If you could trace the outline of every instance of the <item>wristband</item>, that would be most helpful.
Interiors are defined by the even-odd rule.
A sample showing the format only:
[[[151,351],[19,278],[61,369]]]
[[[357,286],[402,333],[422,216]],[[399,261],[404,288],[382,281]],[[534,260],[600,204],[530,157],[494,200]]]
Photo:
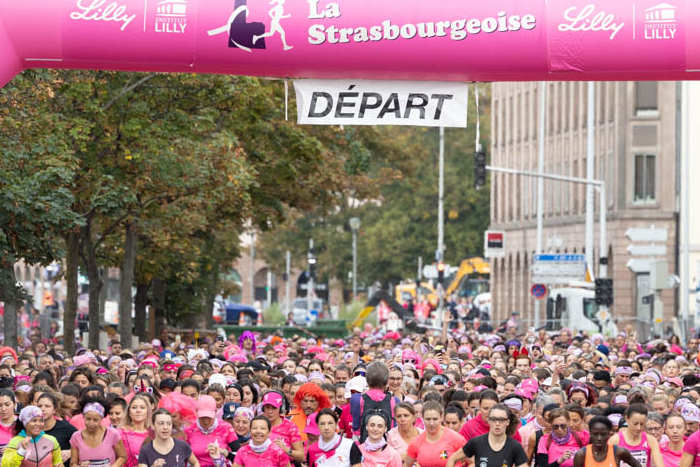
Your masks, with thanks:
[[[21,457],[25,457],[27,451],[24,447],[20,445],[17,449],[17,454]]]

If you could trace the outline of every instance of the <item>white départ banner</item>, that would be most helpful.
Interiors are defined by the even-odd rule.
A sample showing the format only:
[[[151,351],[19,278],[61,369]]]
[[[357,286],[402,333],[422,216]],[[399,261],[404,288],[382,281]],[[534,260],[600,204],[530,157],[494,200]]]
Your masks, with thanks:
[[[468,95],[468,83],[365,80],[320,80],[294,80],[297,103],[298,124],[334,125],[392,125],[467,128]]]

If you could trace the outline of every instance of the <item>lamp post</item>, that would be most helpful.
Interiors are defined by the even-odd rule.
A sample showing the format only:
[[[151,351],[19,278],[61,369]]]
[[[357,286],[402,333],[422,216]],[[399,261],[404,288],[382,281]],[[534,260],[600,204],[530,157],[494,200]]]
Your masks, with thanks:
[[[313,239],[309,239],[309,248],[307,258],[308,265],[309,267],[308,271],[309,275],[307,285],[307,315],[310,317],[313,306],[314,280],[314,273],[315,267],[317,260],[314,253],[314,243]]]
[[[352,274],[352,279],[353,301],[357,300],[357,233],[360,227],[361,223],[360,219],[357,217],[353,217],[349,219],[349,223],[352,233],[352,253],[353,257]]]

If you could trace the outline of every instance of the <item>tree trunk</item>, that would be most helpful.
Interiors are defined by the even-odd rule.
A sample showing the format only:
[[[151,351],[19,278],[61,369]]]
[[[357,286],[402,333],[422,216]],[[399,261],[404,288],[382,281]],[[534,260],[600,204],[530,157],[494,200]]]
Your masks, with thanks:
[[[124,255],[120,272],[120,289],[119,312],[119,330],[122,346],[126,348],[132,348],[132,335],[133,331],[132,312],[133,303],[132,296],[132,286],[134,282],[134,268],[135,262],[137,237],[136,232],[136,224],[130,221],[126,226],[124,251]],[[138,333],[146,330],[144,325],[143,329],[139,329]]]
[[[167,325],[165,305],[166,285],[165,281],[159,278],[152,279],[153,294],[152,292],[153,299],[152,302],[153,308],[152,312],[155,318],[155,330],[156,336],[161,336]],[[165,345],[165,341],[163,341],[163,345]]]
[[[146,321],[146,307],[148,303],[148,292],[150,287],[150,283],[137,283],[136,288],[136,294],[134,299],[135,317],[134,327],[136,334],[142,342],[147,339],[147,335],[146,331],[148,327]],[[156,307],[152,307],[152,314]]]
[[[77,233],[71,232],[66,236],[66,281],[67,293],[63,319],[64,323],[63,329],[64,337],[64,348],[68,355],[73,355],[75,351],[75,324],[77,308],[78,292],[78,275],[79,253],[79,237]]]
[[[99,300],[100,294],[103,284],[99,271],[96,252],[96,247],[93,242],[90,226],[88,225],[82,228],[83,238],[84,255],[86,264],[86,270],[89,282],[89,288],[88,292],[89,298],[89,314],[88,318],[89,336],[88,347],[91,349],[97,349],[99,345],[100,319],[99,314]]]
[[[206,282],[205,293],[203,294],[205,302],[204,304],[205,320],[204,318],[205,329],[213,329],[214,325],[213,314],[213,307],[219,285],[220,278],[218,265],[211,268],[209,280]]]
[[[4,345],[17,349],[18,322],[17,317],[21,304],[18,296],[19,291],[15,285],[16,281],[14,269],[14,261],[7,260],[3,262],[4,266],[0,273],[4,276],[0,282],[7,285],[6,290],[0,291],[0,298],[4,303]]]

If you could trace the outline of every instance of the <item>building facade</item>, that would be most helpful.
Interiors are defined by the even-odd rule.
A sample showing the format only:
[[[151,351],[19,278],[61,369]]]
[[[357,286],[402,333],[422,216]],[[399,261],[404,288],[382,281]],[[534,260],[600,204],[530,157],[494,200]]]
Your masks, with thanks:
[[[614,304],[611,310],[620,328],[632,323],[641,329],[652,323],[651,307],[641,299],[648,294],[649,271],[647,257],[633,256],[628,249],[632,243],[624,234],[632,227],[667,229],[666,252],[670,273],[676,273],[678,158],[678,85],[672,82],[597,82],[595,86],[595,178],[605,182],[607,194],[607,238],[608,276],[614,279]],[[534,299],[530,297],[530,267],[536,248],[537,182],[535,178],[499,173],[491,173],[491,229],[505,230],[506,257],[492,260],[491,286],[494,303],[494,318],[501,320],[517,309],[525,322],[534,323]],[[538,83],[497,83],[492,86],[492,120],[491,165],[536,172],[538,157]],[[587,82],[551,82],[547,85],[544,172],[586,178],[587,132]],[[544,180],[544,221],[543,252],[584,254],[586,190],[584,185],[548,180]],[[673,289],[662,292],[665,323],[676,314],[677,302]],[[599,255],[599,202],[596,195],[594,256],[596,273]],[[544,306],[539,316],[545,318]]]

